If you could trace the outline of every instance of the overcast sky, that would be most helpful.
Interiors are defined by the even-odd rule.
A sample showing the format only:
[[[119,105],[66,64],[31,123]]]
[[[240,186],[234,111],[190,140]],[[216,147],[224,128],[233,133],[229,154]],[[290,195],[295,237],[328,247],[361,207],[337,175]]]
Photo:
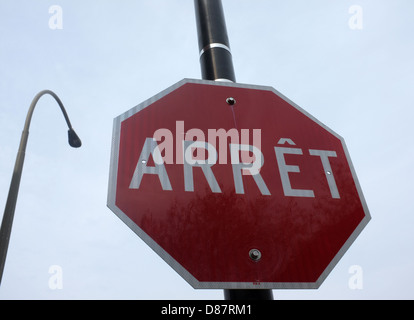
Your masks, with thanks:
[[[84,145],[79,149],[71,149],[67,143],[67,129],[59,108],[50,96],[42,97],[34,112],[8,255],[0,291],[0,299],[223,299],[223,290],[195,290],[155,253],[106,206],[113,118],[184,78],[201,79],[193,0],[90,1],[0,0],[0,205],[4,208],[22,129],[30,102],[40,90],[51,89],[60,97]],[[372,217],[370,222],[318,290],[274,290],[275,299],[413,299],[414,271],[414,210],[412,196],[414,153],[413,143],[414,63],[413,18],[414,2],[410,0],[294,0],[286,1],[264,0],[223,0],[224,8],[237,82],[249,84],[272,86],[343,137],[346,143]],[[352,288],[349,283],[356,269],[362,274],[362,288]],[[53,277],[61,273],[61,286],[54,287]]]

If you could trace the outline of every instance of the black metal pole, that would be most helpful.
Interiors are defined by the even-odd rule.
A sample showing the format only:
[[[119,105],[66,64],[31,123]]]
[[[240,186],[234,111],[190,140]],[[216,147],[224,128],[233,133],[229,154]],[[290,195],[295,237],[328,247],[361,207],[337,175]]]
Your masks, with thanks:
[[[71,147],[77,148],[81,146],[81,141],[73,129],[66,111],[59,97],[53,92],[49,90],[43,90],[35,96],[30,106],[26,119],[18,151],[16,158],[15,165],[10,186],[0,230],[0,285],[1,283],[2,277],[6,259],[12,226],[16,205],[25,156],[25,152],[27,144],[30,124],[33,112],[36,105],[41,96],[48,94],[52,96],[59,105],[64,116],[69,129],[68,132],[68,141]]]
[[[209,80],[220,80],[236,82],[233,66],[232,57],[229,44],[221,0],[195,0],[195,6],[199,48],[200,52],[200,60],[202,79]]]
[[[221,0],[194,0],[195,6],[198,39],[200,54],[200,60],[202,79],[209,80],[236,82],[229,42]],[[224,298],[227,300],[273,300],[273,292],[269,289],[224,289]]]

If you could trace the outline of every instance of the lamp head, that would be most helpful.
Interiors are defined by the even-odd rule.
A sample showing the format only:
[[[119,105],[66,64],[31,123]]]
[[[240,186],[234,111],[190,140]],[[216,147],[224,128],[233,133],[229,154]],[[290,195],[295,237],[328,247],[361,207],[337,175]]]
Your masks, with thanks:
[[[76,133],[71,127],[68,131],[68,141],[71,147],[76,148],[77,148],[81,147],[82,143],[80,139]]]

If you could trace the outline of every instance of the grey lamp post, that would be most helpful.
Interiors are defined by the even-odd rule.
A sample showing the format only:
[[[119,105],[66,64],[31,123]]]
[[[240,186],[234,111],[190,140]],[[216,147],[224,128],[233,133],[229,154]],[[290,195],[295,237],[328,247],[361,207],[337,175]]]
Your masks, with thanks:
[[[49,90],[43,90],[35,96],[29,108],[21,138],[11,182],[3,217],[0,232],[0,284],[1,282],[5,263],[8,247],[12,226],[21,177],[25,154],[29,131],[29,127],[34,109],[38,101],[43,95],[48,94],[52,96],[59,105],[64,116],[69,129],[68,132],[68,141],[71,147],[77,148],[81,146],[81,141],[73,129],[65,109],[59,97],[53,92]]]

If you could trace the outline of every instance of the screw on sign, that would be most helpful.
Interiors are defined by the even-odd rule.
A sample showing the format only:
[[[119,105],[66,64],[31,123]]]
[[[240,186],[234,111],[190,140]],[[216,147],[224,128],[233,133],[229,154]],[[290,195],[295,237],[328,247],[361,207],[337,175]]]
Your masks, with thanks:
[[[200,80],[185,79],[114,119],[113,137],[108,198],[108,207],[115,213],[194,288],[234,289],[239,288],[318,288],[323,281],[368,222],[370,216],[344,142],[342,138],[271,87],[256,86]]]

